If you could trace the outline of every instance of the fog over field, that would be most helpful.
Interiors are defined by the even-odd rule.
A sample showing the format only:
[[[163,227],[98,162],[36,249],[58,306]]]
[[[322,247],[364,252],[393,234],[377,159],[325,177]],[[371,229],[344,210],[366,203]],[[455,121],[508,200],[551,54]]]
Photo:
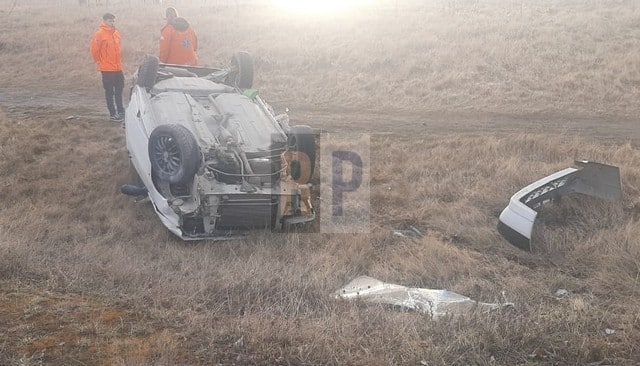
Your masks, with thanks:
[[[244,0],[101,0],[0,0],[0,231],[0,365],[639,365],[640,183],[640,3],[630,0],[371,0],[335,2]],[[235,51],[248,51],[254,59],[256,90],[279,114],[288,109],[292,124],[306,124],[318,131],[318,151],[347,136],[369,152],[365,205],[355,205],[367,219],[364,232],[336,234],[322,230],[323,209],[314,223],[285,234],[258,229],[240,240],[183,242],[162,226],[150,203],[119,194],[120,185],[130,182],[125,136],[121,124],[109,122],[100,78],[89,52],[89,43],[105,12],[113,13],[122,36],[126,105],[136,69],[148,53],[156,56],[165,7],[174,5],[197,32],[201,64],[225,68]],[[574,164],[580,158],[620,167],[623,198],[615,203],[574,194],[541,208],[534,230],[534,250],[528,253],[509,244],[497,231],[498,216],[513,194],[528,184]],[[361,274],[408,287],[446,289],[485,303],[511,302],[515,306],[492,312],[471,311],[435,319],[419,312],[335,298],[334,292]],[[332,169],[319,160],[314,182],[314,203],[319,209],[332,198],[318,195]],[[425,236],[403,239],[393,231],[417,227]]]

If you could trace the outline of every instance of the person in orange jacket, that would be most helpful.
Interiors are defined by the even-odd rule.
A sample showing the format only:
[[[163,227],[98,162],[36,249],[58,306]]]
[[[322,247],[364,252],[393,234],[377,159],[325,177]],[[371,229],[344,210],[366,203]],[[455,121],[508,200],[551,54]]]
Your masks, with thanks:
[[[172,7],[166,8],[166,16],[167,24],[161,29],[161,33],[159,51],[159,60],[163,63],[185,65],[194,66],[198,65],[198,57],[196,52],[198,45],[197,37],[194,31],[186,20],[178,16],[177,10]]]
[[[111,121],[120,122],[124,120],[123,92],[124,86],[124,78],[121,54],[121,37],[119,32],[115,27],[115,16],[109,12],[103,15],[103,20],[93,37],[90,48],[92,56],[97,65],[97,69],[101,72],[107,107],[109,112]]]

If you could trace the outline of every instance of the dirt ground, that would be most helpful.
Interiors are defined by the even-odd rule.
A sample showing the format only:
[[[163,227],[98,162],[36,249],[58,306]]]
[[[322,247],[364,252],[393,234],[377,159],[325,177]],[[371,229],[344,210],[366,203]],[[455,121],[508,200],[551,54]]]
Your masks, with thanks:
[[[603,142],[617,143],[630,142],[635,145],[640,144],[640,130],[637,118],[624,116],[582,116],[558,114],[514,115],[464,111],[453,113],[420,110],[388,111],[369,111],[308,108],[303,105],[288,105],[290,118],[293,124],[307,124],[319,128],[324,132],[347,132],[377,134],[392,134],[400,137],[421,135],[434,137],[448,135],[499,135],[525,133],[548,134],[559,134],[589,138]],[[69,118],[100,122],[106,120],[104,102],[99,90],[85,92],[58,92],[54,94],[49,92],[0,89],[0,106],[11,118],[46,118],[51,115],[68,114]]]

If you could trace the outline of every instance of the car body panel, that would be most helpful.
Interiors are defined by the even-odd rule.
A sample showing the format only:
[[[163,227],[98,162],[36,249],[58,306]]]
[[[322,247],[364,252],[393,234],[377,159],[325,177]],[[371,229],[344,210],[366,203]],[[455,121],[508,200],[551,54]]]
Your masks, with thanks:
[[[464,315],[479,311],[485,313],[507,307],[514,307],[513,303],[509,302],[495,303],[484,303],[448,290],[408,287],[396,284],[383,282],[374,278],[366,276],[359,276],[333,293],[336,298],[351,300],[359,300],[370,303],[386,305],[403,310],[413,310],[429,316],[434,319],[446,316],[457,315]]]
[[[498,230],[510,243],[524,250],[531,250],[531,238],[535,220],[538,214],[536,210],[545,203],[556,199],[564,195],[579,193],[612,201],[622,199],[622,190],[619,169],[614,166],[583,160],[574,162],[581,168],[567,168],[552,174],[528,185],[517,192],[511,197],[509,204],[501,213],[499,217]]]

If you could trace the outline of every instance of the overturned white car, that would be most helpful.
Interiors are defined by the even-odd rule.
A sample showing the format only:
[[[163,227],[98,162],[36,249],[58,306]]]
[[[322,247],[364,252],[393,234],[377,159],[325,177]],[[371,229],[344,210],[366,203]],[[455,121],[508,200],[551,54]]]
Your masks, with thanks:
[[[614,166],[583,160],[574,161],[579,168],[566,168],[530,184],[517,192],[511,197],[509,204],[502,212],[499,217],[498,230],[510,243],[524,250],[531,250],[531,238],[535,220],[538,214],[537,209],[545,203],[558,199],[562,196],[574,193],[578,193],[612,201],[620,200],[622,196],[622,188],[619,169]]]
[[[126,143],[131,163],[139,181],[122,187],[121,192],[132,195],[148,195],[159,218],[169,230],[183,239],[223,239],[232,237],[254,228],[282,229],[290,225],[314,220],[315,214],[312,204],[310,180],[313,174],[315,157],[315,136],[309,126],[289,126],[287,114],[275,115],[272,108],[262,100],[253,86],[253,63],[249,53],[241,52],[234,55],[229,66],[221,69],[160,64],[155,56],[147,56],[135,75],[129,104],[126,110],[125,121]]]

